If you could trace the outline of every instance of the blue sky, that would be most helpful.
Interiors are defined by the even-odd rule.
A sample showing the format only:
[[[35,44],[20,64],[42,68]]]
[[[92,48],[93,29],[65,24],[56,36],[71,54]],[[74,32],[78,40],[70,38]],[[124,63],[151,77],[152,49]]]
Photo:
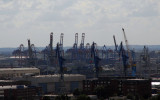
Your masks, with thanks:
[[[160,0],[0,0],[0,47],[17,47],[21,44],[27,45],[27,39],[30,39],[33,44],[38,47],[45,46],[49,44],[49,35],[53,31],[54,47],[58,41],[59,43],[60,34],[64,32],[64,46],[72,46],[74,42],[74,37],[75,33],[79,33],[79,42],[80,44],[81,34],[86,32],[85,43],[91,43],[94,41],[99,45],[114,45],[113,39],[113,35],[115,35],[118,43],[123,40],[124,40],[121,28],[124,27],[129,43],[129,44],[152,45],[158,45],[160,42],[159,40],[160,36]]]

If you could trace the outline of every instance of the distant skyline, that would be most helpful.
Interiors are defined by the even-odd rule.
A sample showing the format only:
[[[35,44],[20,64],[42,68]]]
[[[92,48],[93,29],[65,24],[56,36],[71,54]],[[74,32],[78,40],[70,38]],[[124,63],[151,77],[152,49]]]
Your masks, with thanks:
[[[27,39],[30,39],[32,44],[38,47],[46,47],[49,43],[49,36],[52,31],[53,33],[53,44],[55,48],[57,42],[59,42],[61,33],[64,33],[64,46],[72,46],[74,42],[75,33],[79,33],[79,45],[81,41],[81,37],[82,33],[85,33],[85,44],[95,42],[100,46],[104,45],[114,45],[113,36],[114,35],[116,36],[117,44],[120,44],[120,41],[124,41],[122,27],[124,28],[130,45],[159,45],[160,43],[160,0],[0,0],[0,48],[5,47],[17,47],[21,44],[24,44],[25,48],[27,45]]]

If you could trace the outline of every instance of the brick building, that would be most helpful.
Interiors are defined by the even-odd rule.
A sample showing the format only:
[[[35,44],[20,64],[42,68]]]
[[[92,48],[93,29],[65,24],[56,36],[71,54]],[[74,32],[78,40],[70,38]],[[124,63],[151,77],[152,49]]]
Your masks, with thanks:
[[[86,80],[83,81],[83,90],[88,94],[95,94],[94,91],[96,88],[96,87],[100,86],[104,86],[106,90],[106,94],[108,98],[109,97],[115,95],[123,95],[125,96],[129,94],[137,95],[141,96],[145,98],[147,98],[151,96],[151,80],[149,79],[139,79],[131,78],[115,77],[99,77],[98,79],[94,79]]]

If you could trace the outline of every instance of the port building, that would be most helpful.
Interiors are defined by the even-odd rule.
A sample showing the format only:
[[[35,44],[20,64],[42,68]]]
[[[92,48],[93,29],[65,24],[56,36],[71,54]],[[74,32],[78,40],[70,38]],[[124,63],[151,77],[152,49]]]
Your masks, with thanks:
[[[52,75],[42,75],[34,76],[18,77],[14,79],[18,81],[24,80],[26,81],[30,81],[32,86],[41,87],[42,87],[42,91],[44,94],[51,93],[58,93],[60,90],[60,76],[59,74],[56,74]],[[64,74],[64,78],[65,92],[70,93],[74,91],[76,88],[77,90],[77,88],[82,90],[83,88],[83,80],[86,80],[86,76],[85,75],[75,74]]]
[[[0,68],[0,79],[8,78],[19,77],[24,76],[22,75],[30,74],[39,75],[40,74],[40,70],[37,68]]]

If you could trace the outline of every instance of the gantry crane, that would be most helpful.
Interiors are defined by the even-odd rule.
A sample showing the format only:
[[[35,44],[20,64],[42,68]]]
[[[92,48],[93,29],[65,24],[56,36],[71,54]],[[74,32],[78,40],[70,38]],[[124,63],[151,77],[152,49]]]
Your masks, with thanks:
[[[78,47],[78,33],[76,33],[75,36],[75,44],[74,42],[73,47],[71,51],[72,53],[72,61],[74,59],[78,59],[78,49],[77,51]]]
[[[80,52],[78,52],[80,60],[84,60],[85,54],[85,49],[84,45],[85,33],[82,33],[82,36],[80,46],[78,50]]]
[[[80,49],[84,49],[84,45],[85,33],[82,33],[81,44],[80,45]]]
[[[34,52],[32,48],[34,47],[34,45],[30,43],[30,39],[28,39],[28,60],[29,66],[35,66],[35,62],[36,52],[35,50]],[[35,51],[35,55],[34,53]]]

